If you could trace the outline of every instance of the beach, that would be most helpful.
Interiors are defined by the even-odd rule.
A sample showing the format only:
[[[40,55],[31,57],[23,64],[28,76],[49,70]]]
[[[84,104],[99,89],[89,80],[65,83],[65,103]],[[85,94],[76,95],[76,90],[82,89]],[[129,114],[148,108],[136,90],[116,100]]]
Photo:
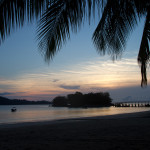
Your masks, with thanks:
[[[66,119],[53,121],[35,122],[26,123],[8,124],[4,124],[0,125],[0,150],[46,150],[50,149],[55,150],[67,150],[65,149],[72,150],[101,150],[105,149],[112,150],[119,150],[117,149],[126,150],[131,150],[129,149],[138,150],[150,150],[150,110],[145,112],[132,113],[115,115],[96,117],[80,118],[70,119]]]

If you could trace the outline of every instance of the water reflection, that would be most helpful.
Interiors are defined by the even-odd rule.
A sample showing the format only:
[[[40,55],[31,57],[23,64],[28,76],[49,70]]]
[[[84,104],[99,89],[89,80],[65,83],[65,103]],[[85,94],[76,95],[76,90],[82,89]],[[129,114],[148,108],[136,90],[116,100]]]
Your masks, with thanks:
[[[19,105],[15,107],[17,107],[17,111],[12,113],[11,110],[12,106],[0,106],[0,124],[5,123],[24,122],[41,121],[52,120],[69,118],[84,117],[101,116],[117,114],[127,113],[145,111],[150,110],[150,108],[137,107],[131,108],[132,107],[126,108],[119,107],[119,108],[114,107],[110,107],[92,108],[85,109],[81,108],[62,108],[48,107],[48,105]]]

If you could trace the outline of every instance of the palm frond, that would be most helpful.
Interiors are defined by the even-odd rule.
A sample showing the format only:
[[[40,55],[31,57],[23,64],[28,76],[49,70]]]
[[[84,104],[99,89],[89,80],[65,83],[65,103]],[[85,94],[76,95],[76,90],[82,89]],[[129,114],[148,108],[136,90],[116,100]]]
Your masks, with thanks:
[[[92,8],[94,11],[95,7],[95,4],[99,4],[101,0],[91,1],[93,0],[51,0],[49,6],[44,14],[43,14],[38,26],[38,34],[37,36],[39,41],[39,47],[45,57],[45,60],[49,61],[62,46],[66,41],[66,40],[70,38],[70,32],[77,32],[80,28],[86,16],[88,16],[90,21],[91,12]]]
[[[23,24],[25,17],[25,10],[24,1],[22,0],[3,0],[2,2],[1,0],[0,7],[0,43],[4,40],[6,35],[9,35],[12,28],[14,29],[16,25],[17,26],[21,26]]]
[[[26,4],[26,12],[27,10],[26,14],[29,22],[31,22],[35,19],[33,18],[39,19],[39,15],[40,17],[45,11],[49,5],[50,1],[51,0],[24,0]]]
[[[30,21],[30,22],[34,20],[34,18],[38,18],[39,14],[40,16],[46,8],[46,6],[49,0],[1,0],[0,3],[0,45],[3,40],[4,42],[5,37],[9,35],[11,32],[12,31],[17,28],[23,26],[23,25],[25,22],[26,21]]]
[[[120,55],[125,47],[128,35],[134,28],[134,27],[137,23],[137,14],[133,1],[129,1],[119,0],[121,1],[115,0],[108,0],[106,5],[101,19],[93,35],[93,42],[97,49],[100,54],[105,54],[107,51],[113,58],[117,58],[118,55]]]
[[[138,61],[141,67],[141,71],[142,77],[141,86],[143,86],[147,84],[146,68],[150,58],[149,42],[150,26],[149,13],[148,13],[150,6],[150,1],[148,0],[142,1],[144,0],[125,0],[127,1],[121,0],[108,0],[106,5],[101,19],[93,35],[93,38],[94,44],[100,54],[104,54],[107,52],[111,55],[113,59],[118,57],[119,54],[120,56],[122,52],[125,47],[127,40],[128,37],[131,32],[137,24],[138,20],[139,19],[147,14],[147,17],[145,25],[142,39],[138,57]]]
[[[148,0],[143,0],[145,1],[141,0],[133,0],[135,8],[139,17],[139,18],[144,15],[145,16],[146,16],[148,8],[150,7],[150,1]]]
[[[141,84],[142,87],[147,85],[147,71],[146,73],[147,66],[148,62],[149,64],[150,58],[150,49],[149,45],[150,39],[150,9],[147,14],[147,15],[144,28],[143,34],[140,47],[138,57],[138,62],[141,67],[141,73],[142,77]]]

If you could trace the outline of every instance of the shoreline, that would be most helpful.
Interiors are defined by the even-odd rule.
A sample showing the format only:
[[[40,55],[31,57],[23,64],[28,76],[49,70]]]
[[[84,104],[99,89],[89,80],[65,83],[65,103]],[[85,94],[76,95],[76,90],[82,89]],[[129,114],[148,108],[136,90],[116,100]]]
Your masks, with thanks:
[[[104,116],[90,117],[77,118],[71,119],[64,119],[52,121],[36,122],[7,125],[0,126],[0,134],[1,132],[0,141],[0,149],[5,150],[45,150],[49,149],[58,150],[90,150],[111,150],[109,149],[116,150],[130,150],[134,149],[141,150],[146,150],[150,149],[150,111],[144,111],[146,112],[141,112],[124,114]]]
[[[136,117],[141,117],[149,114],[150,117],[150,110],[146,111],[136,112],[125,113],[119,114],[115,114],[103,116],[86,117],[68,118],[64,119],[48,120],[35,121],[25,122],[17,122],[5,123],[1,123],[0,125],[0,129],[3,128],[19,127],[28,126],[41,125],[56,124],[54,123],[67,122],[74,121],[85,120],[89,120],[104,119],[115,119],[124,118],[129,117],[127,118]]]

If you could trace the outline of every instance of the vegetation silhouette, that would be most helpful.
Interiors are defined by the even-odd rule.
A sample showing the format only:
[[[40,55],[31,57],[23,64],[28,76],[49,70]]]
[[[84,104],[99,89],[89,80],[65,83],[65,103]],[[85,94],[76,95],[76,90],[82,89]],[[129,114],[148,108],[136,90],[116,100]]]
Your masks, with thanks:
[[[101,93],[94,93],[82,94],[81,92],[77,92],[73,94],[68,94],[67,97],[63,96],[59,96],[54,98],[52,102],[52,106],[57,107],[85,107],[83,108],[92,107],[107,107],[112,106],[112,99],[110,97],[109,93],[105,92],[107,93],[99,92]]]
[[[66,107],[67,105],[67,98],[63,96],[59,96],[57,97],[56,97],[53,99],[52,106],[57,107]]]
[[[127,40],[130,34],[134,29],[136,25],[140,22],[142,17],[146,18],[141,42],[139,50],[138,58],[138,62],[141,68],[141,76],[142,74],[141,86],[147,86],[147,80],[146,71],[150,58],[150,50],[149,46],[150,34],[150,0],[0,0],[0,43],[10,34],[12,30],[22,26],[27,22],[33,22],[34,20],[38,20],[37,38],[39,41],[39,47],[45,57],[45,60],[48,61],[53,58],[53,57],[67,40],[70,38],[70,32],[77,32],[80,28],[84,21],[89,17],[89,24],[91,20],[91,15],[95,16],[95,12],[99,12],[98,13],[100,17],[102,13],[102,15],[95,31],[92,38],[95,46],[100,54],[104,54],[106,53],[110,54],[113,60],[117,59],[117,57],[121,55],[126,45]],[[95,11],[97,7],[97,11]]]
[[[51,104],[51,102],[42,100],[43,101],[31,101],[25,100],[15,99],[11,99],[13,100],[0,96],[0,105],[36,105],[47,104]]]

